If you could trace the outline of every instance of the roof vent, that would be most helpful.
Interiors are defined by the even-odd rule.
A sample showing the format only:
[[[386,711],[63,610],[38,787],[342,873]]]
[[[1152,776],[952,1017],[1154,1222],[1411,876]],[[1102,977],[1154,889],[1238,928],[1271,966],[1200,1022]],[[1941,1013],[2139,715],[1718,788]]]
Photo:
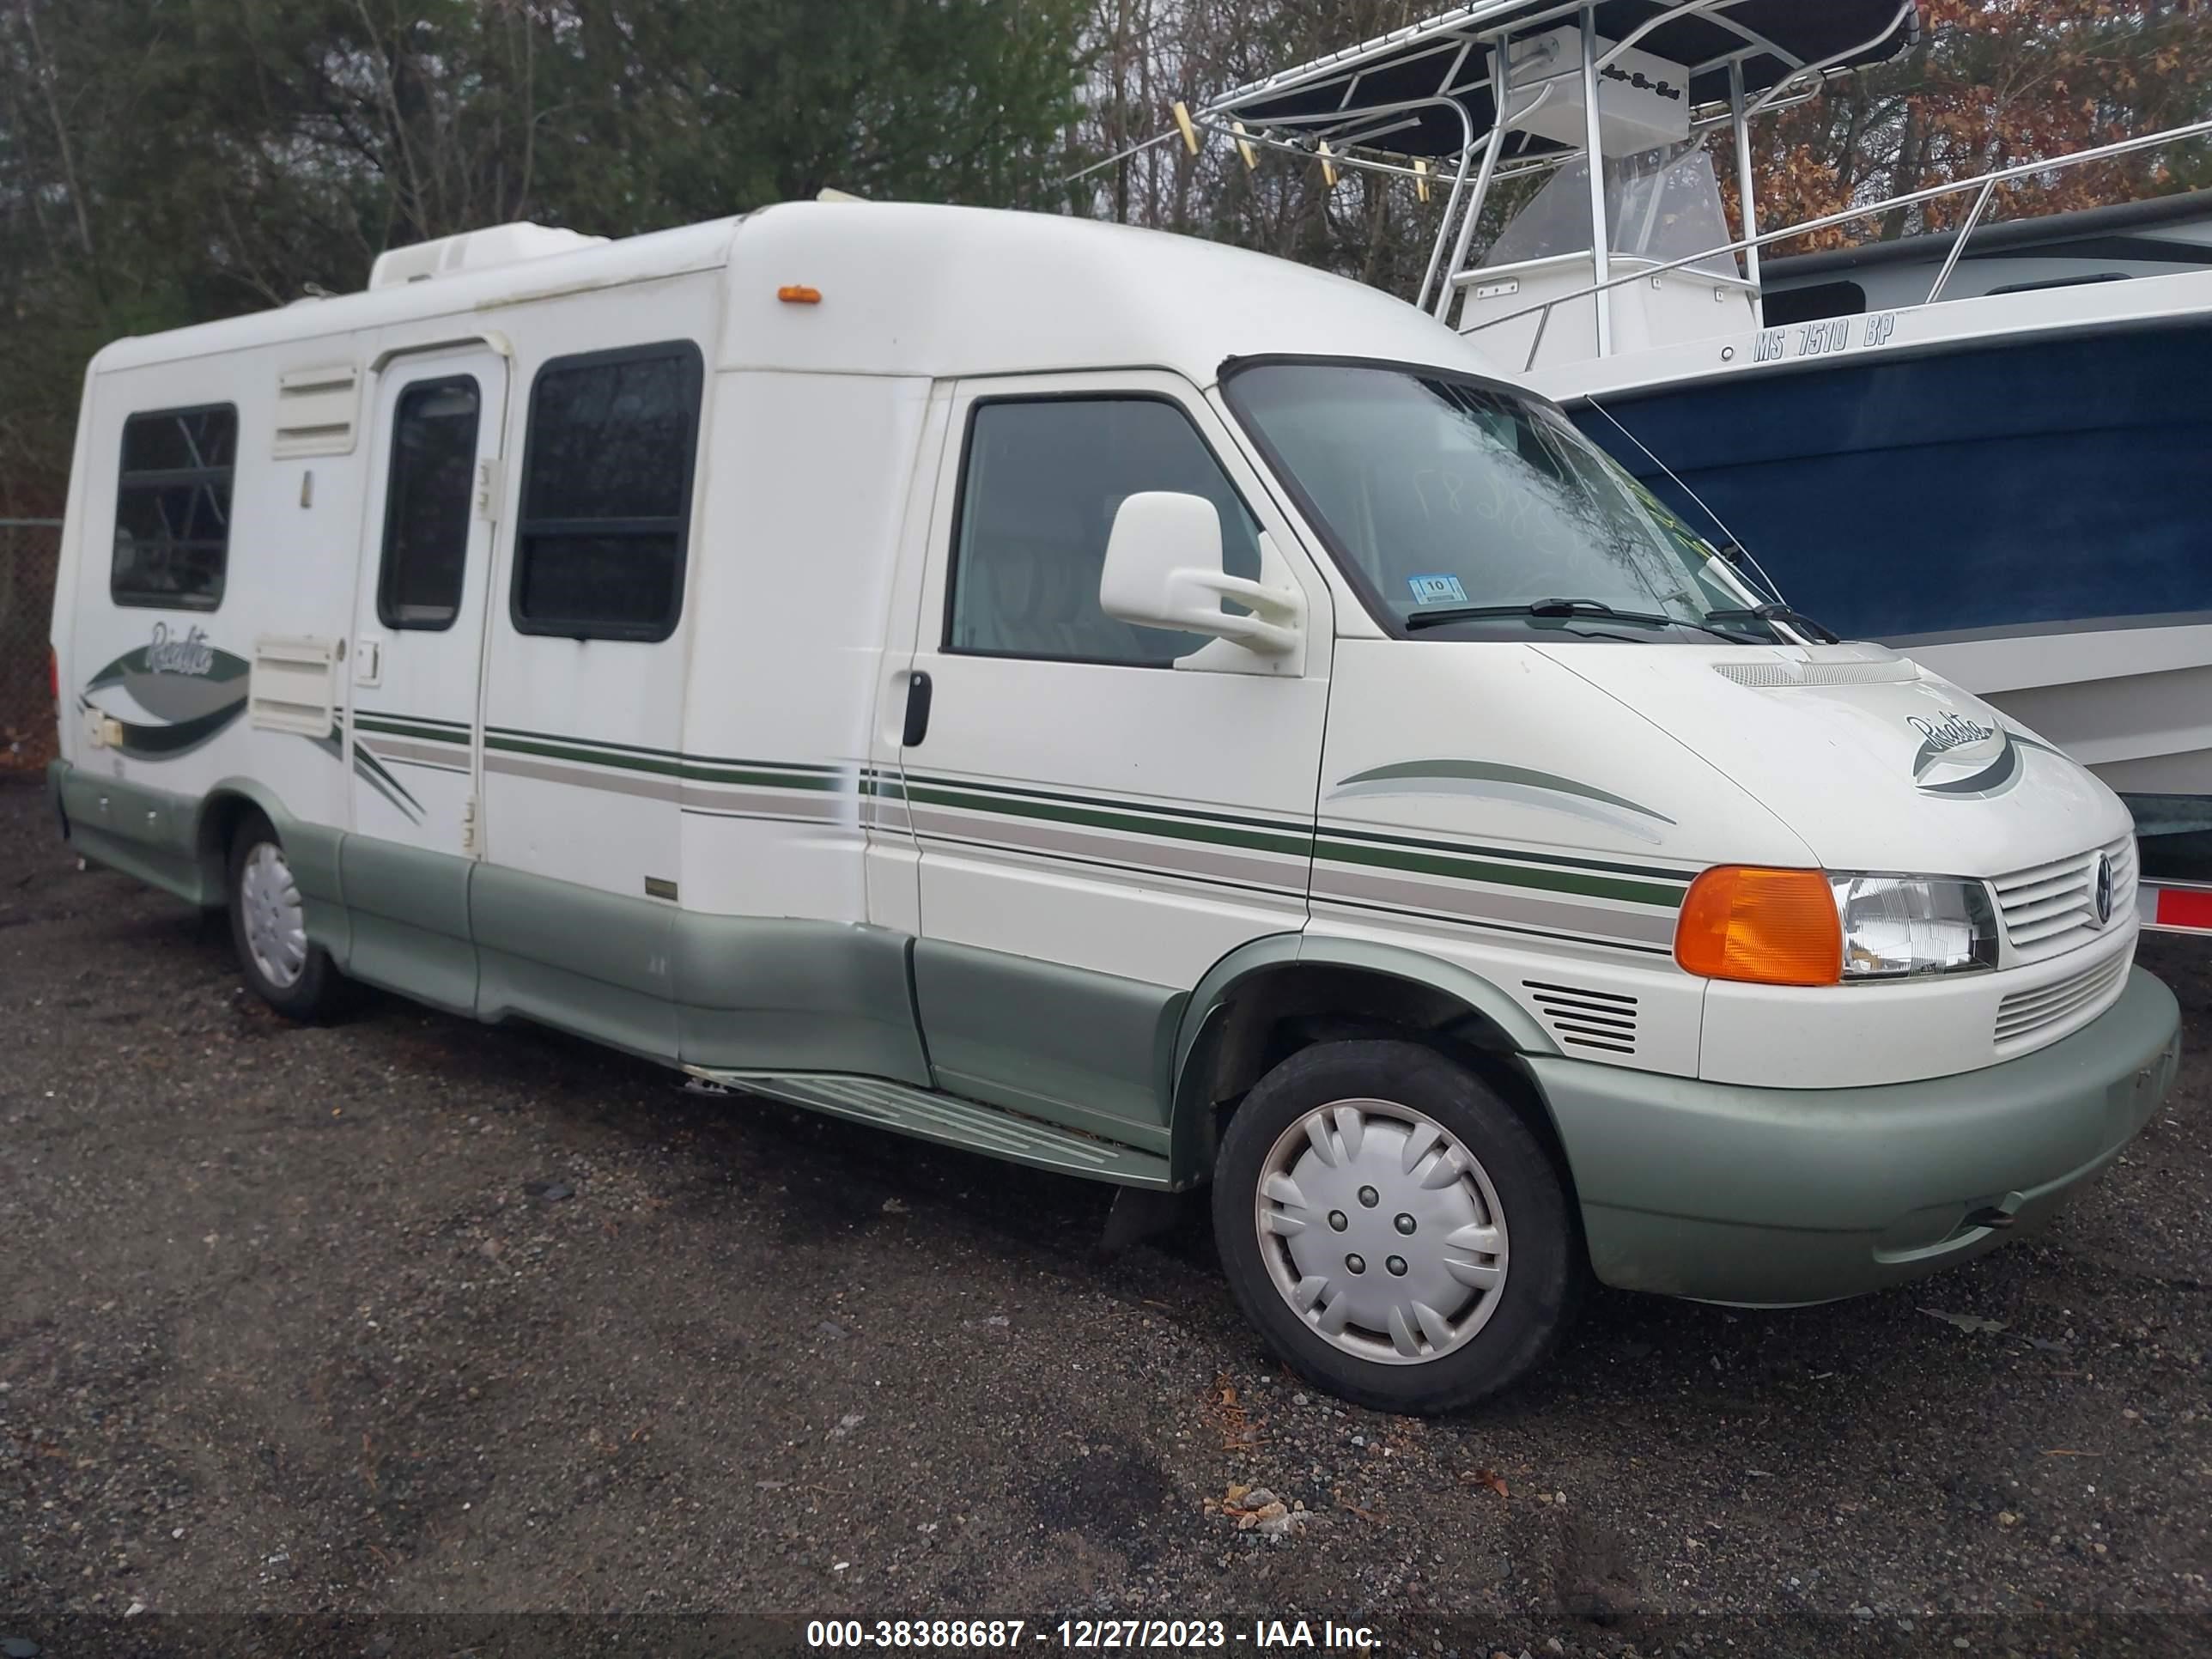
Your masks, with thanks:
[[[368,289],[374,290],[525,262],[603,244],[607,238],[520,221],[389,250],[378,257],[372,267]]]

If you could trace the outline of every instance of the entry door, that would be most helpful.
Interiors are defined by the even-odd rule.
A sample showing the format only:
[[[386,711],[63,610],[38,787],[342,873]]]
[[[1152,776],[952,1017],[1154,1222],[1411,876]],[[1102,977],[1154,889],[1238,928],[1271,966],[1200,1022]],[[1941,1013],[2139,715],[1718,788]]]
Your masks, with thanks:
[[[1298,932],[1305,921],[1332,621],[1326,589],[1235,450],[1219,416],[1188,383],[1162,373],[967,382],[957,389],[922,592],[913,677],[927,677],[928,719],[909,720],[900,757],[907,813],[918,848],[917,997],[939,1087],[1143,1146],[1164,1145],[1164,1076],[1181,1000],[1221,957],[1255,937]],[[1203,639],[1119,623],[1098,606],[1100,574],[1116,509],[1133,492],[1195,492],[1215,502],[1231,574],[1264,576],[1306,591],[1309,619],[1303,653],[1287,665]]]
[[[352,646],[351,766],[356,834],[437,853],[473,857],[480,843],[476,818],[481,760],[478,705],[507,392],[506,362],[486,349],[404,358],[381,385],[372,459],[372,486]]]

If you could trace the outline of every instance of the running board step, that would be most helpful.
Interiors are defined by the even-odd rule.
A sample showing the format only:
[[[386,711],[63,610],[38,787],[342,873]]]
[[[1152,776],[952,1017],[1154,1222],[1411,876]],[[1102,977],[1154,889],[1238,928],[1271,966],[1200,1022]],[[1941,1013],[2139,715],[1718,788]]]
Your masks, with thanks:
[[[1164,1157],[1050,1126],[957,1097],[883,1079],[835,1074],[754,1073],[686,1067],[692,1075],[714,1084],[888,1129],[914,1137],[1046,1170],[1132,1187],[1165,1190],[1170,1186],[1169,1161]]]

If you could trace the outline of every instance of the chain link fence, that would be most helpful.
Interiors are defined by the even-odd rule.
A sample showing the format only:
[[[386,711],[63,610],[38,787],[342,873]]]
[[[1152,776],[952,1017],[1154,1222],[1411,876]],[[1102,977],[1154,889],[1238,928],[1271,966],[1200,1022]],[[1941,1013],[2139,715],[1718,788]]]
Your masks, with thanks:
[[[56,733],[49,667],[49,639],[60,535],[58,520],[0,519],[0,774],[41,771],[55,751]]]

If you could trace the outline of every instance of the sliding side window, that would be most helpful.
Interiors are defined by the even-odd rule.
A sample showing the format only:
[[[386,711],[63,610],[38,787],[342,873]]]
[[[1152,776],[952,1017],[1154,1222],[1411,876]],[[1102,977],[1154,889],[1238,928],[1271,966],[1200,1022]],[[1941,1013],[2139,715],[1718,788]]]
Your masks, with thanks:
[[[222,404],[143,413],[129,416],[124,426],[111,579],[111,597],[119,605],[212,611],[220,604],[224,586],[237,431],[236,407]]]
[[[672,634],[681,611],[703,369],[699,348],[687,341],[556,358],[539,370],[532,394],[511,613],[519,632],[583,639],[659,641]]]

